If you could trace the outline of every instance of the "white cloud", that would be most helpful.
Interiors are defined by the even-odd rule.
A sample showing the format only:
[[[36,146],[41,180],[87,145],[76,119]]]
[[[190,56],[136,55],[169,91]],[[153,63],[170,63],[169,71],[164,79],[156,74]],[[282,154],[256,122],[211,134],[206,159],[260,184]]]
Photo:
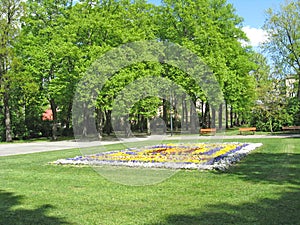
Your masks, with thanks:
[[[255,28],[249,27],[251,26],[245,26],[247,27],[243,27],[242,29],[246,34],[250,41],[249,42],[250,45],[254,47],[258,47],[261,43],[265,42],[269,39],[268,38],[267,32],[261,29]]]

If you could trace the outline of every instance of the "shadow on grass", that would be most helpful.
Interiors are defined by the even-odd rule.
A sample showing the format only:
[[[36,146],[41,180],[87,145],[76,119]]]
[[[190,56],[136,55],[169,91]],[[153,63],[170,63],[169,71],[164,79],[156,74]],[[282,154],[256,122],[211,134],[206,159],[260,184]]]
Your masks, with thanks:
[[[241,179],[252,182],[278,184],[280,185],[285,184],[300,185],[300,154],[292,153],[279,153],[275,154],[271,153],[255,153],[248,156],[246,160],[244,160],[238,164],[238,166],[231,167],[225,174],[229,173],[233,175],[237,175]]]
[[[165,223],[157,223],[167,225],[182,225],[187,224],[191,225],[212,224],[257,224],[261,225],[286,224],[299,224],[300,218],[300,155],[294,152],[290,153],[285,147],[282,152],[275,153],[270,151],[276,148],[275,143],[272,147],[267,149],[263,152],[256,152],[251,154],[234,166],[225,172],[218,171],[214,172],[221,176],[235,176],[242,180],[256,184],[274,185],[274,188],[279,187],[283,190],[278,197],[273,199],[261,197],[254,202],[247,202],[240,204],[232,204],[221,202],[218,204],[206,204],[203,208],[192,210],[182,214],[167,215],[164,219]],[[156,225],[154,222],[152,225]]]
[[[204,209],[196,209],[186,214],[182,214],[168,215],[163,223],[151,224],[152,225],[164,224],[165,225],[183,225],[190,224],[188,225],[225,224],[243,225],[247,224],[268,225],[280,224],[291,225],[299,224],[300,218],[299,212],[300,208],[299,202],[300,196],[299,190],[292,190],[284,194],[278,199],[263,199],[254,203],[247,203],[236,205],[225,203],[206,205]]]
[[[56,217],[47,216],[46,213],[48,209],[54,208],[50,205],[43,205],[36,209],[21,209],[17,207],[21,204],[22,196],[17,196],[10,192],[7,192],[0,190],[0,225],[24,225],[43,224],[52,225],[69,224],[61,219]]]

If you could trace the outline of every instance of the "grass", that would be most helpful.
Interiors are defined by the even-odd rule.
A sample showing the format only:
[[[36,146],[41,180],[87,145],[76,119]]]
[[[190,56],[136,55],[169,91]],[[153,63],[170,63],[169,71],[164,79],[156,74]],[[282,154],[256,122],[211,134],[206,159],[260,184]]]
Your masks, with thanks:
[[[246,158],[226,172],[180,171],[165,181],[155,185],[141,186],[127,186],[111,182],[105,179],[89,167],[54,166],[46,163],[61,158],[72,157],[81,153],[77,149],[6,157],[0,157],[0,224],[12,225],[23,224],[123,224],[165,225],[198,224],[299,224],[300,218],[299,212],[300,208],[300,139],[247,139],[246,142],[262,142],[264,146],[252,153]],[[121,145],[110,145],[107,150],[121,148]]]

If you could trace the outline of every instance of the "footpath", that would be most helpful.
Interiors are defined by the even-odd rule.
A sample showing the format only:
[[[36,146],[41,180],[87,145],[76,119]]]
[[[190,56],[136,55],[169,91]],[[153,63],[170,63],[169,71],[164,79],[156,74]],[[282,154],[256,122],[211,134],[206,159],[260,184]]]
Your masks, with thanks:
[[[140,138],[133,138],[110,140],[85,142],[81,142],[73,140],[52,142],[46,142],[20,143],[4,143],[0,144],[0,156],[4,156],[26,154],[51,151],[62,150],[77,148],[85,148],[111,144],[131,142],[147,141],[156,140],[159,142],[164,140],[192,140],[190,141],[201,140],[221,141],[228,139],[236,139],[237,141],[241,141],[245,139],[249,139],[282,138],[300,138],[300,134],[288,134],[286,135],[245,135],[223,136],[218,135],[216,136],[210,136],[188,135],[172,135],[174,136],[166,135],[153,135],[146,137]]]

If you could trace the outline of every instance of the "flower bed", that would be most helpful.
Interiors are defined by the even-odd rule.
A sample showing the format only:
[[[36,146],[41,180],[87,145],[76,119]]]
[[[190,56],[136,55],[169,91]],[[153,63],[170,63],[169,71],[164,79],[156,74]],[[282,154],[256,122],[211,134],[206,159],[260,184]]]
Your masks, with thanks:
[[[73,158],[63,159],[58,160],[52,163],[57,164],[86,165],[103,165],[124,166],[135,167],[158,168],[185,169],[217,169],[224,170],[233,163],[238,161],[250,152],[263,144],[237,143],[200,143],[192,144],[167,144],[151,146],[140,148],[131,148],[126,150],[105,152],[86,156],[77,156]]]

